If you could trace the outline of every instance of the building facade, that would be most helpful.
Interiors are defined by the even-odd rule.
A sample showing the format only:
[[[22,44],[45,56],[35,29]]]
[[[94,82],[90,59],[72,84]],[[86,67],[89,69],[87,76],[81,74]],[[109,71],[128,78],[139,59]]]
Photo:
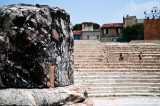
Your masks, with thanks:
[[[116,42],[119,36],[120,37],[122,35],[123,23],[111,23],[109,24],[103,24],[101,27],[101,32],[102,36],[101,37],[101,41],[112,42]]]
[[[131,16],[127,15],[126,17],[123,17],[123,27],[126,28],[128,26],[132,26],[136,24],[137,24],[137,20],[136,16]]]
[[[73,30],[74,40],[82,40],[82,31],[80,30],[75,30],[74,32]]]
[[[137,19],[137,17],[135,16],[131,16],[127,15],[126,17],[123,17],[123,28],[126,28],[128,26],[134,26],[132,25],[140,24],[144,23],[144,19]]]
[[[95,29],[94,30],[93,25],[89,26],[86,24],[87,25],[82,24],[82,30],[74,31],[73,30],[74,40],[100,40],[101,34],[101,33],[100,29]]]
[[[100,40],[100,31],[83,31],[82,38],[82,40]]]

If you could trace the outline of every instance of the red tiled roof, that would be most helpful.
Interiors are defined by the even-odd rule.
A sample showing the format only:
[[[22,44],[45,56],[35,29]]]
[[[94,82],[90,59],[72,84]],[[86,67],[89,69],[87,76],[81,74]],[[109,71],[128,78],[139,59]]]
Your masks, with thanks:
[[[100,27],[103,28],[116,27],[123,27],[123,23],[111,23],[109,24],[104,24]]]
[[[80,30],[77,30],[73,31],[73,34],[76,35],[81,35],[82,33],[82,31]]]

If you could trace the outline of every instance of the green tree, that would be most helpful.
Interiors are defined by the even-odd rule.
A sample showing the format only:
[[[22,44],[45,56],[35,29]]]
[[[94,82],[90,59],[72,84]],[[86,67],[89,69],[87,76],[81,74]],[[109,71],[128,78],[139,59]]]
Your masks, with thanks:
[[[89,26],[93,25],[94,30],[95,29],[99,29],[100,25],[96,23],[90,22],[82,22],[84,23],[74,25],[73,28],[73,30],[82,30],[82,24],[86,25],[87,24]]]
[[[144,24],[139,24],[135,25],[132,25],[134,26],[124,28],[122,31],[123,33],[121,37],[117,39],[117,41],[122,42],[130,42],[132,40],[144,40]]]
[[[82,30],[82,24],[77,24],[73,26],[73,30]]]

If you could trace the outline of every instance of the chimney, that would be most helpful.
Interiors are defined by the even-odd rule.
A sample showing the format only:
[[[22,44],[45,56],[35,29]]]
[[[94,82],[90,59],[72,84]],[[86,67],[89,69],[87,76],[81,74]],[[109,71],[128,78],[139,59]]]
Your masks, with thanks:
[[[88,31],[88,27],[86,23],[85,26],[84,31]]]
[[[94,31],[93,25],[91,25],[91,31]]]
[[[82,24],[82,31],[84,31],[84,24]]]

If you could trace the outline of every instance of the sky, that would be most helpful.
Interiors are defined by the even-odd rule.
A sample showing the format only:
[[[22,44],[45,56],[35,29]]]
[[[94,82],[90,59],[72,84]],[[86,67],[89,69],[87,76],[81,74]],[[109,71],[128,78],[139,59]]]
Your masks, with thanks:
[[[54,7],[58,7],[62,9],[65,9],[67,13],[69,13],[71,17],[71,19],[70,19],[73,25],[78,24],[84,22],[92,22],[100,24],[102,26],[103,24],[110,23],[122,23],[123,21],[123,17],[127,15],[134,16],[132,15],[137,16],[138,19],[144,19],[145,15],[144,16],[144,11],[148,11],[154,7],[158,7],[160,10],[160,0],[0,0],[0,8],[2,5],[17,4],[22,3],[31,4],[36,5],[34,4],[48,5]]]

